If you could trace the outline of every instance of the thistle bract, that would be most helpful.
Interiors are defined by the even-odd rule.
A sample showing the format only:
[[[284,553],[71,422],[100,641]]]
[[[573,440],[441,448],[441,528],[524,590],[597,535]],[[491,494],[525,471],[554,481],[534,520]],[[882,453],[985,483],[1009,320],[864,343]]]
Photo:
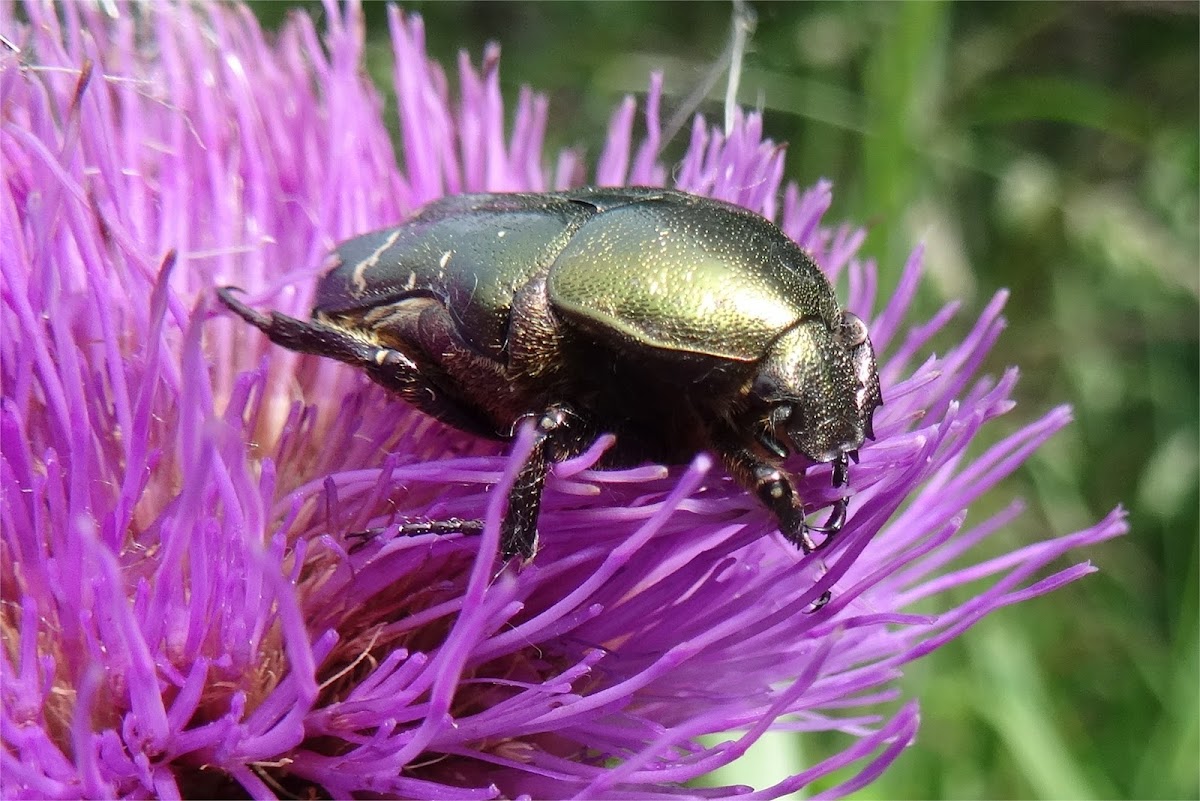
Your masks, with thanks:
[[[1070,419],[1063,407],[972,456],[965,451],[981,427],[1010,409],[1015,370],[992,381],[975,373],[1003,327],[1001,294],[987,305],[968,336],[939,357],[923,353],[953,307],[916,326],[904,319],[922,272],[918,249],[890,298],[877,297],[875,266],[857,257],[862,231],[824,222],[831,186],[782,186],[783,149],[762,138],[760,117],[744,114],[726,136],[696,119],[686,157],[671,169],[658,161],[660,80],[652,78],[640,138],[632,99],[616,110],[599,160],[543,152],[547,101],[524,90],[510,118],[501,102],[495,48],[477,66],[460,59],[457,95],[425,53],[421,19],[390,11],[401,143],[397,158],[378,96],[363,75],[361,13],[330,5],[323,34],[301,14],[268,39],[244,6],[51,7],[30,3],[18,22],[11,6],[0,7],[3,162],[0,459],[4,657],[0,780],[9,798],[283,796],[464,798],[730,795],[748,788],[687,790],[683,784],[735,760],[768,729],[844,731],[847,750],[755,795],[777,797],[852,765],[829,794],[846,794],[875,778],[915,737],[918,707],[893,687],[901,668],[1004,605],[1039,595],[1089,572],[1088,565],[1045,571],[1064,552],[1123,532],[1119,511],[1092,528],[973,564],[968,552],[1020,512],[1015,503],[995,517],[966,524],[966,508]],[[531,440],[523,434],[508,451],[448,429],[401,404],[345,366],[287,352],[215,309],[212,287],[236,282],[256,301],[304,317],[323,255],[340,239],[399,221],[429,199],[463,191],[550,190],[587,183],[662,185],[670,174],[676,188],[735,202],[773,219],[848,291],[847,307],[869,323],[886,399],[855,471],[849,517],[832,553],[804,558],[774,535],[771,517],[703,455],[685,467],[592,471],[608,440],[553,470],[543,504],[541,553],[526,569],[499,571],[495,561],[502,501]],[[349,554],[345,534],[411,519],[485,517],[483,537],[381,537]],[[915,603],[968,583],[976,595],[936,614],[914,614]],[[813,470],[799,489],[813,505],[831,501],[828,474]],[[801,612],[828,589],[834,600],[815,615]],[[714,746],[699,737],[736,731]]]

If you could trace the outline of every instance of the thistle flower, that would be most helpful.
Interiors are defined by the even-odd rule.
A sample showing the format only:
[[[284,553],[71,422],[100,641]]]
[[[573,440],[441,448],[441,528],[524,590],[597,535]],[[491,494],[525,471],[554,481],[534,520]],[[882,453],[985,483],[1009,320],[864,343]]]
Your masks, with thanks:
[[[1123,533],[1119,510],[1092,528],[971,564],[970,550],[1019,514],[1019,504],[967,527],[965,509],[1070,419],[1062,407],[972,457],[965,451],[981,427],[1011,409],[1015,369],[992,381],[975,373],[1003,327],[1001,294],[988,304],[968,337],[941,356],[920,356],[955,307],[911,328],[904,318],[921,276],[921,251],[912,254],[893,297],[877,299],[875,266],[857,257],[862,231],[823,223],[831,186],[782,187],[783,149],[763,138],[759,116],[743,115],[727,136],[696,120],[685,159],[671,171],[658,161],[660,81],[652,79],[640,142],[632,99],[618,108],[594,172],[572,151],[545,168],[546,99],[525,90],[507,131],[493,48],[478,68],[461,58],[457,101],[425,53],[421,20],[390,11],[402,148],[398,167],[377,96],[362,74],[363,23],[358,9],[329,6],[325,37],[301,14],[268,41],[244,6],[57,7],[29,3],[22,22],[0,6],[3,158],[0,461],[4,649],[0,768],[6,798],[357,795],[442,798],[728,795],[749,789],[686,790],[684,783],[736,759],[768,729],[845,732],[845,751],[754,795],[774,798],[853,765],[828,795],[846,794],[874,779],[915,737],[918,707],[893,686],[902,666],[957,636],[990,611],[1048,592],[1091,571],[1087,564],[1043,572],[1065,552]],[[849,518],[832,555],[804,558],[777,536],[768,513],[701,454],[687,467],[592,471],[606,441],[554,470],[545,497],[539,558],[520,571],[495,565],[501,502],[530,441],[500,449],[416,414],[345,366],[285,351],[214,307],[212,287],[232,281],[253,291],[249,299],[303,316],[323,254],[340,238],[399,221],[431,197],[471,190],[541,190],[581,183],[662,184],[670,174],[679,188],[736,202],[774,219],[848,289],[848,307],[872,322],[886,398],[854,476]],[[483,537],[382,537],[359,554],[346,552],[348,531],[445,516],[487,517]],[[977,594],[935,614],[914,614],[917,602],[966,584]],[[800,488],[811,504],[830,501],[827,475],[813,469]],[[834,600],[815,615],[800,613],[829,588]],[[705,747],[700,735],[733,731],[728,740]]]

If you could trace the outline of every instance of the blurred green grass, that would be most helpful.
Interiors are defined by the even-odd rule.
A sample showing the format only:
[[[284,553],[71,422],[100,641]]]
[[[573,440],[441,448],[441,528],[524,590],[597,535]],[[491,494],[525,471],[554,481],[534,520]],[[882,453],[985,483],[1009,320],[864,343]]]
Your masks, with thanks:
[[[1085,554],[1102,571],[1051,596],[1006,610],[905,672],[905,689],[924,699],[919,743],[860,798],[1198,798],[1198,513],[1200,217],[1200,46],[1195,2],[916,4],[762,3],[739,95],[742,104],[764,108],[769,135],[788,144],[788,175],[804,186],[823,176],[836,181],[833,217],[869,224],[866,252],[879,260],[884,290],[892,285],[912,244],[925,241],[930,277],[919,305],[925,313],[956,296],[976,310],[999,288],[1010,287],[1009,326],[988,367],[993,372],[1018,363],[1024,372],[1009,430],[1062,401],[1073,404],[1078,421],[990,500],[997,507],[1019,494],[1031,508],[995,547],[1012,546],[1087,526],[1119,502],[1130,509],[1131,535]],[[724,49],[731,10],[725,3],[576,3],[439,2],[406,4],[425,16],[431,53],[450,66],[461,47],[478,57],[485,40],[501,42],[506,96],[526,83],[551,95],[550,145],[600,150],[609,113],[622,94],[644,92],[650,69],[665,69],[669,105],[679,103]],[[808,738],[773,740],[724,781],[763,781],[812,762],[836,743]],[[370,59],[381,84],[389,80],[390,60],[383,5],[370,4]],[[268,25],[279,22],[288,7],[262,2],[254,6]],[[715,101],[701,109],[717,120],[722,110]]]

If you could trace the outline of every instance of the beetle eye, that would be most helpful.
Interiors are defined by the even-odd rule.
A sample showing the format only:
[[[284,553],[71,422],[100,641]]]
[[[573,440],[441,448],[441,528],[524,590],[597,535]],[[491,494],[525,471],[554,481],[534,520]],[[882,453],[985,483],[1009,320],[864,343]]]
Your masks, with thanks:
[[[868,338],[868,330],[866,324],[856,315],[848,311],[843,313],[842,321],[835,334],[839,342],[846,348],[854,348],[864,343]]]

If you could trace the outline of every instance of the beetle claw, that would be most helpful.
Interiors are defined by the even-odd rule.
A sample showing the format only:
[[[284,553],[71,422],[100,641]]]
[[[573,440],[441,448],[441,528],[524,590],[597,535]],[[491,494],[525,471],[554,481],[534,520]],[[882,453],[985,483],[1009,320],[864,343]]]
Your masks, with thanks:
[[[344,534],[345,539],[354,541],[348,549],[348,554],[353,555],[359,553],[364,549],[374,540],[386,530],[386,528],[381,527],[377,527],[359,531],[351,532]]]
[[[268,334],[272,324],[271,318],[257,311],[234,296],[234,292],[243,293],[244,289],[234,286],[227,286],[216,289],[218,297],[226,307],[251,324]]]
[[[809,531],[826,535],[825,541],[816,546],[815,550],[820,550],[828,546],[842,529],[846,521],[848,502],[845,498],[839,498],[834,505],[830,516],[822,526],[808,526]]]
[[[832,594],[830,590],[827,590],[805,610],[805,614],[814,614],[826,606],[832,600]]]

